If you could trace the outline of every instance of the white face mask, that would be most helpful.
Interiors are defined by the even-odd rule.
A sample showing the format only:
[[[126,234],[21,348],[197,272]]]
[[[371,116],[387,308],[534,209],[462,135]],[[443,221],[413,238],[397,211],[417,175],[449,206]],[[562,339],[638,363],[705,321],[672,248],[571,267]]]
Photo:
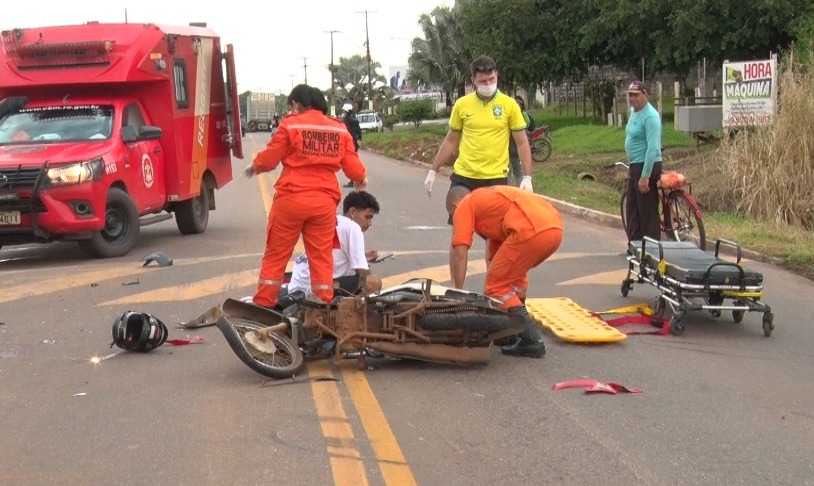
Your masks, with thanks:
[[[477,85],[476,88],[478,94],[484,97],[488,98],[494,95],[497,90],[497,82],[492,84],[484,85]]]

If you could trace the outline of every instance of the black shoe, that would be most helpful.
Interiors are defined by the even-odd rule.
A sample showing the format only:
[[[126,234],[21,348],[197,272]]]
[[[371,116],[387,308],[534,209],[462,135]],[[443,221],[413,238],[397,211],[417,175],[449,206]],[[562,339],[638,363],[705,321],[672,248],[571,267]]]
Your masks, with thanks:
[[[354,185],[353,181],[348,181],[343,187],[350,188],[354,187]]]
[[[546,353],[545,344],[541,341],[531,342],[520,339],[517,343],[510,345],[502,346],[501,351],[503,355],[537,358],[543,357]]]
[[[521,339],[516,335],[512,335],[493,341],[496,346],[504,346],[515,345]]]

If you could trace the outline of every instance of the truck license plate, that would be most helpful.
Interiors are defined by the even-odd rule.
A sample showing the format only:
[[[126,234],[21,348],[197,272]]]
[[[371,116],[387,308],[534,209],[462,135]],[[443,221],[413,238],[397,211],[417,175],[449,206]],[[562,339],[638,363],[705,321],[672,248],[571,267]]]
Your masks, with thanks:
[[[0,214],[0,225],[17,225],[21,224],[20,211],[2,211]]]

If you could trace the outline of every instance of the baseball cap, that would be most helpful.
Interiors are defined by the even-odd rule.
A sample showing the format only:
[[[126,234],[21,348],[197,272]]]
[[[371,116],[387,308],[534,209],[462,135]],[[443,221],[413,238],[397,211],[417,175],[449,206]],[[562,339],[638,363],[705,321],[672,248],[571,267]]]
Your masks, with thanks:
[[[628,93],[642,93],[647,94],[648,92],[646,85],[642,82],[637,80],[632,82],[629,86],[627,90]]]
[[[342,109],[343,111],[348,112],[352,111],[353,106],[349,103],[345,103],[344,105],[343,103]]]

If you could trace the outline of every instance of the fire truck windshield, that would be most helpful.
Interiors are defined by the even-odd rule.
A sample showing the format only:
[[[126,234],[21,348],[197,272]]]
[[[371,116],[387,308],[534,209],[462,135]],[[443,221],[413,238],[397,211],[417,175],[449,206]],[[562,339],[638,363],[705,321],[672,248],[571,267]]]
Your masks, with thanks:
[[[109,139],[112,133],[113,119],[113,106],[82,105],[80,106],[51,106],[27,108],[22,110],[9,113],[0,120],[0,145],[15,144],[29,144],[63,142],[92,141]]]

